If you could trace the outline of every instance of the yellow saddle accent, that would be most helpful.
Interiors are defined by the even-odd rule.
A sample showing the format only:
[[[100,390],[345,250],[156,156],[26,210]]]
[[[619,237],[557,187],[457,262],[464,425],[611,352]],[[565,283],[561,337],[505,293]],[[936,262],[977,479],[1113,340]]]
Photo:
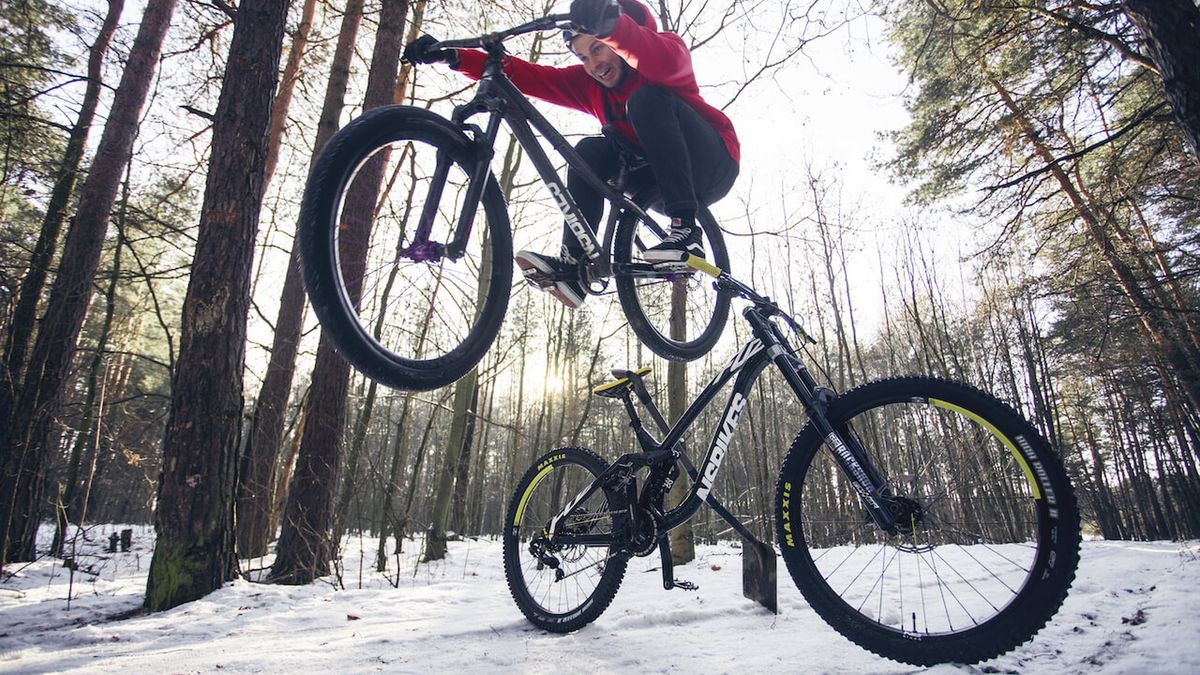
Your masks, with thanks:
[[[632,388],[631,380],[629,376],[624,376],[596,387],[591,392],[597,396],[614,398],[618,397]],[[642,377],[652,372],[652,368],[645,367],[633,372],[637,377]],[[619,370],[614,372],[614,377],[619,373],[628,371]]]

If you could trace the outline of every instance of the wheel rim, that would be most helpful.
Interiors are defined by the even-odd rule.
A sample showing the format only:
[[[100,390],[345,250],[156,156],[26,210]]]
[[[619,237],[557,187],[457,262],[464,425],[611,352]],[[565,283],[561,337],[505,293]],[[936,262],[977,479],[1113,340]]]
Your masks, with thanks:
[[[557,617],[566,617],[585,609],[601,584],[609,559],[609,547],[587,546],[556,546],[546,541],[544,533],[547,524],[573,499],[591,483],[595,476],[591,470],[577,463],[561,462],[545,469],[531,481],[520,501],[515,515],[517,568],[523,590],[531,602],[546,614]],[[565,528],[578,534],[612,534],[613,516],[602,491],[597,491],[574,511],[585,514],[560,525],[560,530]],[[555,560],[559,567],[555,570],[536,555],[539,551]]]
[[[490,292],[493,272],[489,222],[485,208],[479,207],[467,249],[455,260],[443,255],[440,245],[448,244],[469,181],[460,164],[454,161],[426,242],[414,240],[433,169],[437,162],[438,147],[418,139],[402,139],[378,146],[357,163],[338,200],[334,223],[335,277],[343,304],[356,319],[355,331],[384,358],[403,365],[429,367],[441,360],[451,360],[484,320],[481,311]],[[376,191],[369,188],[373,183],[382,186]]]
[[[711,278],[698,272],[684,270],[663,272],[641,259],[644,251],[660,243],[667,234],[665,229],[639,222],[634,232],[631,248],[630,265],[623,273],[630,280],[633,298],[644,316],[647,328],[660,341],[676,349],[685,350],[696,349],[715,341],[724,327],[724,320],[714,321],[723,301],[714,290]],[[707,233],[715,224],[705,223],[703,241],[707,257],[720,266],[723,261],[713,261],[718,250],[724,256],[724,248],[715,246]]]
[[[856,413],[849,424],[892,487],[896,509],[904,521],[897,535],[889,535],[876,527],[834,463],[831,452],[816,452],[799,491],[799,516],[805,554],[824,590],[847,610],[887,630],[902,634],[929,636],[960,634],[992,620],[1018,599],[1034,573],[1046,544],[1042,533],[1043,503],[1036,499],[1037,484],[1023,457],[997,428],[964,408],[935,402],[890,402]]]

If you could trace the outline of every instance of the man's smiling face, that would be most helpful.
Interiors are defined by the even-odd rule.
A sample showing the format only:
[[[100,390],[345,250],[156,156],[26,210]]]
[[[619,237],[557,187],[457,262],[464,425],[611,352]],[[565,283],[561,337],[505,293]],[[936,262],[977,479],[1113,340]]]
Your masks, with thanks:
[[[579,58],[586,72],[604,86],[608,88],[616,87],[625,76],[627,65],[610,47],[590,35],[580,34],[571,40],[570,46]]]

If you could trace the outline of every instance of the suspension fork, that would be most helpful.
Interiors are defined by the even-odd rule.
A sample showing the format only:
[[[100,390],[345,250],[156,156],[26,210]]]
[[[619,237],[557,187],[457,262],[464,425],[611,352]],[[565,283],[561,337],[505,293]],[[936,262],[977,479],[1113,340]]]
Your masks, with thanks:
[[[834,428],[826,415],[832,392],[818,384],[797,356],[778,327],[752,308],[745,310],[745,315],[755,334],[767,347],[768,356],[773,361],[788,384],[804,406],[811,422],[821,435],[825,445],[855,488],[875,523],[890,534],[896,534],[896,513],[890,508],[893,503],[887,481],[874,464],[851,429],[847,426],[840,430]]]
[[[452,119],[456,126],[466,130],[472,130],[476,133],[470,143],[475,151],[474,163],[469,169],[469,182],[454,230],[454,237],[447,245],[430,241],[433,224],[437,216],[453,159],[445,150],[438,150],[435,167],[412,244],[399,252],[401,256],[408,257],[418,261],[435,260],[443,256],[453,259],[459,259],[464,253],[482,197],[494,152],[494,145],[503,116],[499,110],[491,108],[486,130],[465,123],[465,119],[476,112],[488,109],[485,103],[477,97],[476,101],[456,109]]]

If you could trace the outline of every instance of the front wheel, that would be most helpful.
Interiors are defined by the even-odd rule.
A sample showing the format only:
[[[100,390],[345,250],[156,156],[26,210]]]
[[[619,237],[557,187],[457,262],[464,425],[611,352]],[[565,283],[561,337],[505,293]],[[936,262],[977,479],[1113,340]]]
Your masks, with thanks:
[[[1080,537],[1076,501],[1060,460],[1042,436],[1014,410],[988,395],[959,383],[912,377],[880,381],[858,387],[832,401],[826,417],[844,438],[855,438],[888,484],[890,505],[899,516],[895,535],[877,528],[859,496],[811,422],[796,439],[782,467],[777,489],[777,528],[782,555],[792,577],[813,609],[846,638],[886,658],[923,666],[946,662],[973,663],[999,655],[1030,639],[1058,610],[1075,575]]]
[[[469,238],[459,252],[453,249],[459,214],[481,159],[473,143],[450,122],[426,110],[403,106],[386,106],[370,110],[337,133],[324,148],[310,173],[303,199],[298,235],[305,286],[324,333],[345,359],[370,378],[397,389],[426,390],[448,385],[469,372],[486,353],[499,331],[507,307],[512,271],[511,231],[504,200],[490,172],[483,178],[482,197]],[[439,161],[448,168],[441,193],[430,189]],[[418,234],[423,212],[427,214],[426,233]]]
[[[525,474],[518,485],[507,513],[503,538],[504,567],[509,589],[518,606],[531,623],[544,630],[563,633],[576,630],[593,621],[603,613],[615,596],[626,570],[628,555],[612,544],[621,530],[624,515],[617,505],[620,501],[617,493],[604,487],[578,503],[574,503],[608,464],[598,455],[583,448],[563,448],[544,455]],[[549,528],[558,516],[553,532],[568,535],[569,541],[548,535]]]
[[[692,270],[663,272],[641,259],[643,252],[663,241],[669,228],[648,224],[632,213],[625,213],[618,223],[615,234],[614,251],[616,286],[620,303],[634,333],[651,351],[669,360],[690,362],[709,352],[721,336],[729,314],[730,297],[716,291],[710,277]],[[729,256],[719,226],[707,208],[701,207],[697,213],[697,223],[702,229],[707,261],[722,270],[729,270]],[[650,200],[639,199],[641,205]]]

